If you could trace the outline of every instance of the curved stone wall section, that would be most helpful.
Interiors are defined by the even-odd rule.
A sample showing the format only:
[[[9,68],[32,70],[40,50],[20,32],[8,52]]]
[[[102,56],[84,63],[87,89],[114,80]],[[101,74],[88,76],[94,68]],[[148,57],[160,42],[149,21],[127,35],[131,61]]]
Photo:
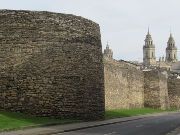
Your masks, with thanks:
[[[75,117],[87,119],[98,119],[103,118],[104,112],[104,77],[102,59],[102,49],[99,25],[91,21],[78,16],[47,12],[18,11],[6,10],[0,10],[0,108],[6,110],[23,112],[39,116]]]

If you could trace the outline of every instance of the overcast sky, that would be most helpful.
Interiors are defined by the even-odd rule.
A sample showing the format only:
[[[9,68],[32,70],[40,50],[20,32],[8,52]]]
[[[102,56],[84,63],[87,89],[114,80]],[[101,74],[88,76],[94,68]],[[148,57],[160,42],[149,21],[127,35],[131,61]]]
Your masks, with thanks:
[[[103,50],[105,48],[107,40],[110,46],[113,50],[115,59],[133,60],[137,60],[142,61],[142,48],[144,43],[144,39],[149,25],[150,31],[156,47],[156,57],[165,56],[165,50],[170,31],[171,30],[175,39],[177,47],[180,48],[180,0],[0,0],[0,9],[7,9],[40,10],[51,11],[55,12],[73,14],[87,18],[92,20],[100,24],[101,30]],[[179,59],[180,57],[180,53],[178,53]]]

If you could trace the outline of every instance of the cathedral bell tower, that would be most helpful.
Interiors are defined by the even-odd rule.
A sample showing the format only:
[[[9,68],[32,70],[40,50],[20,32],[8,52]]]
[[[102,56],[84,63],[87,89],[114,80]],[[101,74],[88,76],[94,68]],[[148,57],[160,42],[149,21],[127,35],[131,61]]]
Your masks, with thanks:
[[[109,60],[113,59],[113,51],[109,48],[109,44],[107,42],[106,49],[104,49],[104,58]]]
[[[155,44],[154,46],[153,41],[149,31],[149,30],[148,28],[148,33],[147,33],[145,41],[145,45],[143,47],[143,65],[146,66],[155,66],[156,64],[155,49]]]
[[[169,39],[167,43],[166,54],[166,61],[169,62],[177,62],[177,47],[175,45],[175,41],[171,33],[170,32],[170,36]]]

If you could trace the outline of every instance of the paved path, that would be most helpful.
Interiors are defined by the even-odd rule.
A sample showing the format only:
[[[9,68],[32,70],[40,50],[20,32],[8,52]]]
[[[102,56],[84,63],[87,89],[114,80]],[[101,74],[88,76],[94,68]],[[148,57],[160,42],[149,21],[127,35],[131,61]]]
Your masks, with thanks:
[[[180,126],[180,113],[175,113],[177,114],[170,114],[161,116],[149,117],[137,120],[120,123],[113,124],[104,126],[97,127],[86,129],[69,132],[64,133],[54,134],[55,135],[165,135],[169,132]]]
[[[160,114],[153,114],[142,116],[137,116],[124,118],[114,119],[102,121],[91,122],[87,122],[72,124],[62,125],[43,127],[39,127],[30,129],[26,129],[17,131],[15,131],[0,133],[0,135],[164,135],[169,132],[180,126],[180,113],[162,113]]]

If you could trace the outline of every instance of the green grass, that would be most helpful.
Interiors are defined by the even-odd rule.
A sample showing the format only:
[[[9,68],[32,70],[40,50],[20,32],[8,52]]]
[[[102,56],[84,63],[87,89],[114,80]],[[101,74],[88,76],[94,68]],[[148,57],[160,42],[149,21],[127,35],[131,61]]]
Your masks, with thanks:
[[[106,110],[105,117],[107,119],[115,118],[126,117],[134,116],[139,115],[150,114],[154,113],[158,113],[168,111],[166,110],[155,109],[147,108],[138,108],[136,109],[122,109],[110,110]]]
[[[35,117],[27,115],[20,113],[4,112],[0,112],[0,132],[5,130],[9,130],[20,129],[26,127],[36,126],[40,125],[57,124],[66,124],[68,123],[83,122],[79,120],[65,119],[59,119],[43,117]],[[141,108],[139,109],[131,109],[127,110],[127,109],[106,110],[105,117],[107,119],[118,118],[123,117],[127,117],[139,115],[155,113],[158,113],[166,111],[175,111],[175,109],[171,110],[165,110],[146,108]]]
[[[77,122],[80,120],[64,119],[47,118],[45,117],[36,117],[30,116],[23,114],[19,113],[5,112],[0,112],[0,131],[9,130],[19,129],[22,128],[27,127],[40,125],[57,124],[64,124]]]

